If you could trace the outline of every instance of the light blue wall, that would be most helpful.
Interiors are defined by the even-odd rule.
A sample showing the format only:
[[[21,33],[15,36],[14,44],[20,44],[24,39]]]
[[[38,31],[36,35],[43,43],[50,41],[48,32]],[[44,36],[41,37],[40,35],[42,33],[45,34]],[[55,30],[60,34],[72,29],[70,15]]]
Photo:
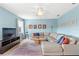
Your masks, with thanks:
[[[78,6],[68,12],[58,19],[57,24],[58,22],[57,31],[58,33],[62,33],[67,35],[71,35],[74,36],[79,37],[79,4]]]
[[[57,28],[57,20],[55,19],[29,19],[27,20],[26,18],[25,24],[26,22],[25,27],[25,32],[29,32],[30,35],[35,32],[46,32],[47,33],[52,32],[56,32]],[[47,28],[45,29],[29,29],[26,27],[30,24],[33,24],[31,25],[38,24],[46,24],[47,26]]]
[[[20,18],[16,16],[10,12],[5,9],[1,7],[0,8],[0,40],[2,40],[2,28],[5,27],[12,28],[16,28],[16,22],[17,18]]]

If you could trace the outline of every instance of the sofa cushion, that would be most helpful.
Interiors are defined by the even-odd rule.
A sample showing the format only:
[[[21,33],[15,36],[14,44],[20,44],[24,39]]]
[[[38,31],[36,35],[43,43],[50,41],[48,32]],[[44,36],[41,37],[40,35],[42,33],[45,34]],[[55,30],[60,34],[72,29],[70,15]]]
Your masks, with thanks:
[[[59,46],[57,43],[46,42],[42,42],[42,48],[44,51],[45,52],[62,52],[62,48],[60,44]]]
[[[51,32],[50,37],[56,38],[57,37],[57,33],[52,33]]]
[[[48,36],[47,35],[46,40],[48,40],[50,43],[51,38]]]
[[[52,43],[56,41],[56,39],[54,38],[52,38],[48,36],[46,39],[47,40],[50,42],[52,42]]]
[[[79,45],[67,44],[63,45],[64,47],[64,55],[79,55]]]
[[[76,44],[78,42],[75,40],[70,40],[70,44]]]
[[[71,37],[68,37],[70,42],[68,43],[71,44],[77,44],[77,40]]]
[[[79,41],[77,41],[77,45],[79,45]]]

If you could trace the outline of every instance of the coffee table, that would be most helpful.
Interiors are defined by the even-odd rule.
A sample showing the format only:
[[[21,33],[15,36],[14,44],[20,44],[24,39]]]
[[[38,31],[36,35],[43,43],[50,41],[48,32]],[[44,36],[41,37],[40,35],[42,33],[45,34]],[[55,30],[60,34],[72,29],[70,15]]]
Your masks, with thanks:
[[[40,45],[38,44],[42,44],[40,43],[46,39],[42,38],[35,38],[33,39],[35,43],[35,44]]]

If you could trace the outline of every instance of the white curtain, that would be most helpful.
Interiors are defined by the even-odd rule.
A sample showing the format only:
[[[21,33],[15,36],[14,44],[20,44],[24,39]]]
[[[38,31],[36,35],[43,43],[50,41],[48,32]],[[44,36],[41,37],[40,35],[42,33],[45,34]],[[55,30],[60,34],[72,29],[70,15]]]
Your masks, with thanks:
[[[20,36],[21,40],[24,36],[24,20],[20,19],[18,19],[17,22],[17,26],[18,32],[18,36]]]

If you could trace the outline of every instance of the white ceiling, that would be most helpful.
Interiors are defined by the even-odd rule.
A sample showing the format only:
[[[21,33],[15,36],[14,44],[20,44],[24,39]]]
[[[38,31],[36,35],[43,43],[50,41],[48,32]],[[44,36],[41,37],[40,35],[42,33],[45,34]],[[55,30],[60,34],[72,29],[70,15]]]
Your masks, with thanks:
[[[65,3],[28,3],[24,4],[26,3],[20,4],[22,3],[18,4],[19,3],[15,4],[11,4],[7,3],[9,4],[0,4],[0,7],[1,5],[4,9],[5,8],[11,12],[17,15],[22,18],[27,19],[56,19],[60,17],[64,14],[72,9],[78,5],[79,4]],[[36,10],[38,7],[42,7],[43,9],[44,15],[42,16],[36,16]],[[57,16],[58,15],[60,16]]]

